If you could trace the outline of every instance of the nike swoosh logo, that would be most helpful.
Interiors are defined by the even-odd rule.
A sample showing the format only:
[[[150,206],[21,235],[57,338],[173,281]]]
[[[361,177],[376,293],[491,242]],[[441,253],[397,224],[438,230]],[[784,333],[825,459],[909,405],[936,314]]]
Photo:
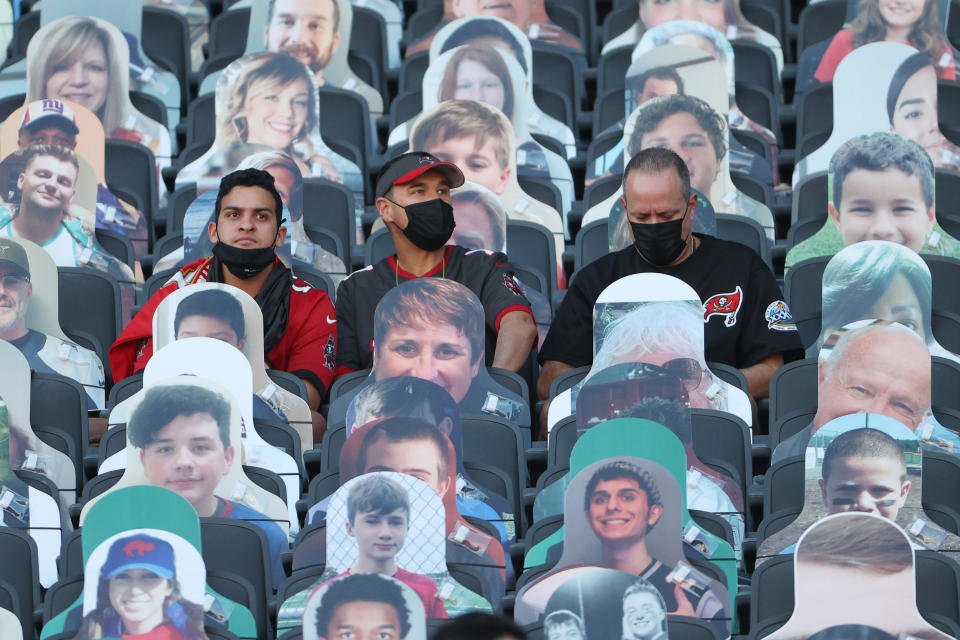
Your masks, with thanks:
[[[331,319],[332,318],[328,316],[324,318],[328,324],[336,324],[336,320],[335,317]]]

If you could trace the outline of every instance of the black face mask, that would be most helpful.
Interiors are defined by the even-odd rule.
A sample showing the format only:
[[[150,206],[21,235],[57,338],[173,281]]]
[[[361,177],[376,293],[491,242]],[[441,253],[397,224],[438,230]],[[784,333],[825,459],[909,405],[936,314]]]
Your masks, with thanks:
[[[260,273],[274,262],[276,255],[274,245],[280,228],[284,221],[281,219],[278,225],[273,244],[267,247],[248,249],[231,246],[219,241],[213,245],[212,253],[233,275],[241,279],[249,279]]]
[[[395,205],[405,210],[407,217],[407,226],[401,232],[416,246],[425,251],[435,251],[443,247],[452,235],[455,225],[452,205],[438,198],[432,200],[411,204],[404,207],[392,201]]]
[[[682,226],[686,213],[680,218],[666,222],[654,223],[642,223],[630,222],[634,238],[634,245],[644,259],[656,266],[667,266],[680,256],[686,246],[686,242],[682,235]]]

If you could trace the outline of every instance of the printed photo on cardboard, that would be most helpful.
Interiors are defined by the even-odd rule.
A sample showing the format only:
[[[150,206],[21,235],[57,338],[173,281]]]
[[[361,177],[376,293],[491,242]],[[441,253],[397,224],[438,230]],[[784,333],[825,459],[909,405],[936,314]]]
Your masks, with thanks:
[[[859,413],[877,413],[898,421],[919,436],[922,447],[940,449],[953,455],[960,449],[960,436],[942,426],[931,413],[931,369],[930,352],[924,340],[913,330],[899,323],[881,320],[861,320],[847,325],[831,334],[820,349],[818,368],[818,404],[810,424],[798,432],[783,439],[773,452],[773,462],[805,454],[809,442],[823,426],[838,417]]]
[[[740,0],[722,0],[718,3],[700,0],[685,0],[681,2],[660,2],[656,0],[638,0],[639,8],[639,18],[637,22],[622,33],[605,43],[602,49],[602,55],[623,46],[634,46],[641,38],[646,30],[674,20],[693,20],[705,23],[723,33],[731,40],[740,39],[755,42],[769,48],[776,58],[778,69],[782,69],[783,63],[782,47],[776,37],[747,21],[740,10]]]
[[[28,102],[48,98],[71,101],[94,112],[103,124],[107,138],[126,140],[146,146],[154,155],[160,168],[168,164],[172,153],[172,144],[169,132],[162,124],[140,113],[131,103],[128,93],[133,86],[130,80],[131,57],[128,42],[121,31],[112,24],[98,17],[69,16],[45,24],[30,41],[27,52],[26,96]],[[79,84],[68,73],[69,68],[83,69],[86,56],[96,58],[96,69],[79,77]]]
[[[956,359],[956,355],[948,351],[937,342],[931,327],[932,301],[932,278],[928,267],[919,255],[904,245],[882,240],[865,240],[853,244],[834,255],[824,270],[822,296],[822,330],[815,346],[818,350],[833,331],[850,323],[871,318],[899,323],[911,329],[924,339],[932,355]]]
[[[241,638],[255,638],[257,634],[255,621],[249,609],[219,594],[211,588],[201,586],[200,601],[195,600],[197,594],[192,577],[196,571],[205,574],[201,554],[200,522],[194,509],[186,500],[170,490],[149,486],[127,487],[105,496],[91,511],[81,534],[82,553],[85,567],[92,568],[92,561],[101,568],[108,559],[109,543],[126,537],[143,534],[164,542],[173,549],[177,581],[184,575],[188,588],[186,593],[181,592],[178,597],[190,594],[190,601],[202,603],[202,625],[208,629],[227,630]],[[74,603],[44,625],[43,637],[61,633],[77,633],[84,619],[85,596],[82,591]],[[175,607],[165,614],[163,623],[174,620],[174,624],[186,620]],[[184,632],[180,635],[164,637],[197,637]],[[108,597],[99,599],[104,603],[110,602]],[[162,629],[157,633],[167,633],[169,629]],[[97,599],[96,586],[92,598]],[[88,604],[92,610],[97,606]]]
[[[876,0],[848,0],[846,25],[828,41],[813,44],[802,52],[799,68],[802,72],[797,79],[799,91],[804,91],[816,85],[832,82],[838,66],[847,55],[857,48],[871,43],[888,41],[908,44],[922,53],[934,63],[939,78],[951,81],[956,80],[956,64],[953,48],[948,41],[945,28],[948,18],[949,0],[922,0],[911,3],[906,10],[894,9]]]
[[[424,610],[417,593],[404,583],[393,578],[374,574],[356,574],[337,579],[317,590],[308,601],[302,620],[304,640],[331,640],[335,638],[351,637],[364,638],[368,637],[389,638],[399,640],[426,640],[426,627]]]
[[[576,140],[572,131],[567,124],[548,115],[537,106],[533,97],[533,75],[532,48],[530,38],[512,23],[498,16],[485,16],[459,18],[441,27],[434,37],[429,49],[429,59],[432,63],[438,56],[460,46],[493,46],[516,59],[525,74],[525,91],[528,115],[527,123],[531,132],[552,138],[564,145],[569,159],[576,155]]]
[[[823,426],[808,444],[805,456],[804,502],[802,511],[791,524],[763,540],[757,552],[758,559],[792,551],[798,538],[811,524],[828,515],[846,512],[874,513],[895,522],[906,531],[914,548],[945,552],[960,551],[960,539],[933,522],[922,510],[922,452],[917,434],[895,420],[874,414],[858,414],[858,420],[837,419]]]
[[[428,619],[444,619],[472,611],[491,611],[490,604],[452,578],[446,568],[445,513],[443,504],[433,488],[414,476],[388,472],[372,472],[357,477],[342,485],[326,502],[326,544],[314,560],[326,570],[309,588],[287,597],[278,613],[278,632],[298,627],[309,595],[332,580],[348,575],[373,573],[392,577],[413,589],[419,597]],[[311,539],[302,539],[298,544],[306,543],[313,544]],[[324,531],[317,531],[314,536],[322,536]]]
[[[725,587],[693,567],[683,557],[681,531],[681,511],[685,509],[683,490],[674,475],[662,465],[647,459],[621,456],[597,461],[576,474],[567,489],[565,502],[562,555],[547,576],[520,590],[514,612],[515,620],[522,625],[536,622],[544,613],[544,605],[560,585],[560,580],[550,580],[551,575],[568,568],[585,565],[605,567],[640,576],[652,584],[663,598],[668,612],[713,620],[721,629],[729,630],[730,600]],[[539,544],[548,545],[550,539]]]
[[[600,294],[594,307],[593,322],[594,356],[590,371],[582,382],[554,398],[548,411],[548,422],[550,429],[561,419],[577,412],[579,395],[583,384],[608,367],[628,363],[644,363],[685,372],[687,393],[685,405],[694,408],[713,409],[732,413],[749,425],[753,422],[749,399],[743,391],[724,381],[709,371],[704,354],[704,325],[711,315],[690,285],[670,276],[651,273],[628,276],[613,283]],[[732,304],[739,309],[739,298],[743,292],[733,292],[721,306]],[[684,349],[678,348],[682,339]],[[651,345],[663,345],[655,349]]]
[[[72,149],[89,164],[97,179],[96,206],[96,227],[120,233],[130,239],[137,259],[148,253],[148,232],[146,216],[133,205],[118,198],[106,185],[104,160],[105,152],[103,126],[95,115],[84,107],[71,103],[53,99],[45,99],[29,103],[14,111],[3,123],[0,133],[0,157],[4,158],[18,150],[29,146],[47,144]]]
[[[246,476],[241,467],[242,444],[239,406],[231,393],[219,384],[196,376],[181,375],[158,382],[138,392],[127,422],[127,461],[124,473],[116,485],[100,496],[87,502],[81,514],[82,524],[93,505],[105,495],[122,487],[148,484],[171,489],[187,499],[201,517],[213,516],[247,520],[264,531],[268,540],[274,585],[279,585],[284,576],[278,555],[288,548],[288,520],[287,507],[280,498],[259,488]],[[198,451],[197,442],[202,442],[205,447]],[[189,465],[180,461],[188,455]]]
[[[471,478],[464,465],[463,437],[460,410],[453,398],[446,390],[433,382],[419,378],[399,376],[376,382],[363,388],[352,400],[346,414],[348,436],[359,427],[377,419],[392,417],[408,417],[423,418],[435,426],[450,439],[456,459],[456,494],[458,510],[463,514],[488,521],[497,528],[502,544],[507,545],[516,538],[514,509],[505,498],[481,486]],[[315,522],[320,515],[313,506],[308,514],[308,522]]]
[[[631,113],[645,96],[649,97],[658,93],[657,80],[667,79],[652,71],[658,68],[655,51],[664,46],[677,45],[695,48],[717,60],[723,66],[728,83],[730,106],[728,113],[728,121],[731,128],[760,134],[770,147],[773,164],[763,164],[761,159],[741,145],[735,138],[731,136],[731,168],[744,171],[776,186],[779,182],[776,161],[778,142],[774,132],[752,120],[740,110],[736,103],[735,92],[735,69],[732,45],[723,34],[705,23],[685,20],[665,23],[647,31],[634,49],[626,80],[628,103],[626,113]],[[697,95],[695,79],[693,83],[686,83],[691,89],[677,92]],[[665,88],[671,89],[668,83]]]
[[[484,103],[471,100],[449,100],[423,112],[412,127],[410,138],[410,150],[425,151],[444,161],[452,162],[462,169],[465,179],[488,188],[499,197],[509,219],[532,221],[543,225],[554,235],[560,256],[564,240],[564,228],[562,216],[554,209],[533,199],[522,190],[517,179],[517,138],[509,121],[503,113]],[[484,158],[483,164],[469,160],[477,157]]]
[[[581,570],[569,570],[573,574],[555,590],[546,604],[545,615],[542,622],[545,636],[551,638],[594,640],[619,637],[625,640],[667,640],[667,617],[665,601],[654,585],[638,576],[609,569],[586,568]]]
[[[174,637],[205,639],[203,603],[206,575],[203,559],[196,547],[169,531],[153,529],[132,529],[109,538],[96,547],[86,560],[84,573],[83,618],[76,638],[89,639],[109,638],[134,633],[166,633]]]
[[[723,90],[718,97],[721,104],[719,109],[711,103],[692,95],[675,94],[654,98],[639,107],[628,117],[624,130],[624,163],[642,150],[651,147],[664,147],[675,151],[682,157],[690,170],[692,187],[707,196],[716,212],[745,215],[759,222],[771,239],[773,234],[773,216],[766,206],[737,190],[730,177],[729,144],[729,127],[725,115],[727,111],[725,83],[717,83]],[[701,142],[699,146],[691,147],[691,141]]]
[[[180,85],[176,74],[159,65],[146,54],[142,46],[142,32],[143,0],[132,0],[119,6],[114,6],[94,0],[53,0],[42,3],[41,16],[43,24],[62,18],[74,16],[88,16],[105,20],[119,29],[127,43],[130,52],[129,77],[130,90],[141,92],[159,99],[165,105],[168,115],[167,121],[172,130],[180,120],[180,110],[181,100]]]
[[[353,18],[353,9],[349,0],[258,0],[247,4],[252,8],[245,54],[251,54],[263,51],[287,53],[295,57],[309,68],[319,86],[327,85],[356,92],[366,100],[373,120],[384,114],[383,98],[376,89],[364,82],[348,65]]]
[[[21,469],[45,475],[56,485],[60,493],[60,505],[63,510],[76,501],[77,477],[73,461],[66,455],[40,440],[34,432],[30,421],[31,385],[31,370],[27,360],[14,345],[4,340],[0,340],[0,359],[4,364],[0,369],[0,395],[6,403],[10,434],[10,467],[15,470]]]
[[[95,237],[97,180],[89,164],[69,148],[37,144],[15,152],[0,161],[0,237],[26,239],[40,245],[59,267],[89,267],[105,273],[118,281],[121,289],[121,307],[129,313],[133,300],[135,277],[132,268],[104,250]]]
[[[439,103],[449,100],[475,100],[489,105],[501,111],[511,122],[515,138],[517,172],[519,176],[549,179],[557,188],[561,195],[563,212],[569,211],[574,196],[572,175],[565,158],[546,148],[533,138],[526,124],[529,118],[527,106],[528,98],[524,90],[526,79],[523,69],[514,56],[491,44],[465,45],[441,54],[431,61],[423,80],[423,110],[428,111]]]
[[[383,296],[377,306],[374,319],[374,365],[370,375],[357,391],[374,382],[400,376],[406,376],[426,379],[443,387],[457,403],[462,413],[487,413],[505,418],[522,426],[530,426],[529,409],[523,399],[493,380],[484,365],[485,344],[488,330],[483,308],[475,294],[466,287],[452,280],[437,278],[420,278],[402,283]],[[331,405],[327,421],[333,425],[343,424],[351,397],[343,396]],[[420,351],[431,353],[430,357],[421,358]]]
[[[790,249],[786,263],[788,267],[808,258],[833,255],[844,247],[866,240],[883,240],[898,243],[917,253],[960,257],[960,243],[936,223],[935,170],[929,156],[922,147],[911,140],[888,131],[853,137],[840,146],[831,158],[828,175],[828,217],[820,231]]]
[[[184,246],[161,258],[154,270],[169,268],[211,255],[213,245],[207,234],[207,223],[213,221],[216,198],[222,177],[237,170],[253,168],[267,171],[273,177],[285,209],[283,213],[283,226],[288,230],[284,244],[276,253],[289,266],[301,263],[329,274],[345,274],[347,269],[339,257],[311,241],[304,226],[303,209],[303,178],[297,161],[287,153],[261,144],[234,144],[210,158],[211,170],[196,182],[198,196],[185,211],[183,222]]]
[[[909,138],[924,148],[937,168],[956,169],[960,166],[960,147],[947,140],[939,129],[937,75],[931,59],[908,45],[892,42],[875,42],[859,48],[849,54],[837,68],[833,83],[834,111],[832,134],[824,144],[798,162],[794,170],[793,185],[806,176],[828,169],[831,159],[842,144],[854,137],[887,131]],[[863,75],[869,68],[871,76],[867,78]]]
[[[177,186],[218,178],[226,173],[225,166],[236,166],[248,154],[257,152],[250,147],[230,148],[243,143],[261,145],[286,153],[295,160],[302,176],[324,178],[347,185],[362,204],[363,190],[363,176],[355,164],[331,150],[321,138],[319,122],[319,96],[315,77],[299,59],[285,53],[260,52],[239,58],[226,67],[216,80],[216,131],[213,146],[201,157],[185,166],[177,175]]]
[[[0,276],[3,280],[6,298],[11,301],[11,305],[0,308],[0,339],[8,341],[27,359],[30,370],[43,373],[58,373],[82,384],[87,395],[87,408],[91,410],[103,409],[105,401],[103,365],[95,352],[79,345],[69,339],[58,324],[58,280],[57,269],[51,257],[39,246],[27,240],[0,237]]]
[[[812,526],[801,536],[794,554],[794,610],[789,620],[779,629],[766,637],[776,640],[812,637],[816,632],[839,625],[868,625],[886,632],[895,637],[905,635],[946,640],[951,637],[936,629],[920,616],[916,604],[917,600],[914,555],[909,538],[898,525],[879,515],[867,513],[840,513],[823,519]]]
[[[340,453],[340,479],[342,484],[361,474],[377,471],[390,471],[406,473],[425,481],[442,498],[446,516],[446,556],[448,562],[473,564],[479,568],[480,578],[492,594],[503,593],[504,581],[513,576],[507,574],[504,551],[499,541],[467,522],[458,511],[456,496],[456,463],[454,449],[448,438],[434,426],[425,420],[416,418],[385,418],[362,426],[347,439]]]
[[[64,526],[57,497],[49,495],[41,490],[29,485],[17,476],[10,460],[22,454],[22,448],[26,440],[22,429],[13,426],[6,403],[0,398],[0,505],[2,526],[27,531],[37,544],[39,577],[40,584],[47,589],[58,580],[56,558],[60,552],[62,535]],[[0,630],[5,629],[5,622],[0,616]]]
[[[532,40],[537,39],[556,44],[576,52],[584,52],[583,43],[575,36],[553,22],[547,14],[545,3],[541,0],[515,0],[509,3],[490,4],[469,0],[444,0],[444,12],[440,25],[407,48],[406,57],[431,48],[431,44],[438,31],[453,21],[464,18],[487,17],[499,18],[510,23],[525,34]]]

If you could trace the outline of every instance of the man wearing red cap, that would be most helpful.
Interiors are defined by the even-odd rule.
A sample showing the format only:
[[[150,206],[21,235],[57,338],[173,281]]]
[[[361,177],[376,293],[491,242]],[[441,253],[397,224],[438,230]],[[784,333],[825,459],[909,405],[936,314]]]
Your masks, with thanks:
[[[375,264],[355,272],[342,282],[338,290],[336,305],[338,329],[337,374],[372,367],[374,311],[382,295],[402,282],[422,277],[449,278],[464,285],[476,294],[484,306],[489,344],[496,344],[491,366],[517,370],[525,362],[536,341],[537,332],[530,306],[514,277],[505,254],[446,245],[455,227],[450,190],[464,184],[463,174],[456,166],[423,152],[411,152],[399,156],[385,165],[377,177],[375,190],[377,211],[393,238],[397,253]]]

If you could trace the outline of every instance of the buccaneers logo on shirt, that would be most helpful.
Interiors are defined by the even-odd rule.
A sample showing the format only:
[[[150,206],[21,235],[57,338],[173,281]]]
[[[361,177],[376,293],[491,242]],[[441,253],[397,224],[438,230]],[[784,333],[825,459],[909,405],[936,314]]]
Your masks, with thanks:
[[[717,294],[707,299],[703,304],[704,312],[704,322],[706,323],[711,317],[716,316],[724,317],[724,325],[731,328],[736,322],[736,317],[741,305],[742,299],[742,289],[738,285],[734,292]]]
[[[520,296],[524,295],[515,277],[514,277],[505,273],[504,278],[504,283],[505,287],[516,295]]]

